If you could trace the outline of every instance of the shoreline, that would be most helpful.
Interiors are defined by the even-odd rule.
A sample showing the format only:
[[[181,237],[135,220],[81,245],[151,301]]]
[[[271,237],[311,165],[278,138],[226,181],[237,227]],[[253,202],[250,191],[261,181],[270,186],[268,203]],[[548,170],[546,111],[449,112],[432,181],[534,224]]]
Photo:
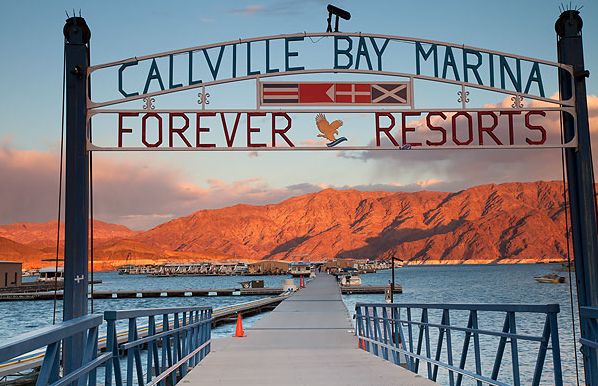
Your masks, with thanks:
[[[475,259],[469,260],[429,260],[413,260],[407,261],[402,264],[402,267],[420,267],[426,266],[430,267],[447,266],[464,265],[471,266],[475,265],[484,266],[509,265],[533,265],[568,264],[567,260],[556,261],[558,260],[540,261],[535,261],[523,259],[511,259],[489,260],[479,260]],[[118,266],[107,267],[107,264],[98,263],[102,267],[94,269],[94,273],[105,272],[110,272],[117,271]],[[201,263],[203,262],[174,262],[172,261],[166,262],[159,261],[161,262],[150,263],[144,262],[136,265],[153,265],[170,264]],[[37,266],[24,266],[23,270],[31,270],[40,269]],[[240,276],[238,275],[203,275],[206,276]],[[258,274],[244,274],[243,276],[261,276]],[[396,268],[401,268],[398,264]],[[239,261],[239,263],[244,263],[243,261]]]

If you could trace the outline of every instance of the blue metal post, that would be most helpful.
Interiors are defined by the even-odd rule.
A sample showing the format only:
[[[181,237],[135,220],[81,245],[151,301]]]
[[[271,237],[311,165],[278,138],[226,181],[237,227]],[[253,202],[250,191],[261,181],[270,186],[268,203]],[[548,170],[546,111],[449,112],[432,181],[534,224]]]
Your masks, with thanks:
[[[579,306],[598,306],[598,245],[595,192],[588,115],[585,79],[589,74],[584,65],[582,37],[581,31],[583,23],[578,11],[568,10],[560,15],[555,25],[555,29],[559,37],[557,45],[559,62],[573,66],[574,75],[572,80],[568,71],[560,70],[560,87],[561,99],[575,98],[575,109],[577,117],[577,127],[578,145],[577,149],[566,149],[566,156],[573,248],[574,252]],[[598,359],[595,352],[584,351],[585,382],[589,385],[598,385]],[[575,123],[573,117],[563,112],[564,133],[566,142],[572,139],[575,133]],[[581,337],[596,340],[598,336],[593,335],[586,321],[581,320]]]
[[[65,231],[64,290],[63,317],[65,321],[88,314],[88,235],[89,191],[88,187],[89,159],[86,148],[87,132],[87,116],[86,112],[87,92],[87,70],[89,63],[89,51],[90,31],[84,19],[80,17],[72,17],[67,20],[63,30],[65,41],[66,116],[66,160]],[[64,353],[64,374],[67,374],[80,365],[83,355],[84,337],[82,333],[65,340]]]

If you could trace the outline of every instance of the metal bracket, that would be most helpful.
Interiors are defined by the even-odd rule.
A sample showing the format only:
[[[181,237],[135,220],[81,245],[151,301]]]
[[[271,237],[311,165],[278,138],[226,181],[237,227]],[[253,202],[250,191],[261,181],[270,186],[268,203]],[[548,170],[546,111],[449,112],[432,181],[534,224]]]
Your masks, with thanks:
[[[590,74],[590,71],[586,69],[586,70],[575,71],[574,74],[575,78],[589,78]]]

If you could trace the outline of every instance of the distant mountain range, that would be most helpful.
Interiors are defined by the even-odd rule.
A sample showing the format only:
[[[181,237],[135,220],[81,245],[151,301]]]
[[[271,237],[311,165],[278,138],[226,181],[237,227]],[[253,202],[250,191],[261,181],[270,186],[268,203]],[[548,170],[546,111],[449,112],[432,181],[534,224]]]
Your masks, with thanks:
[[[452,193],[423,191],[410,193],[400,192],[370,192],[328,189],[292,198],[276,204],[260,206],[239,205],[213,210],[201,210],[190,215],[172,220],[147,231],[133,231],[123,226],[94,221],[94,255],[97,269],[109,269],[125,263],[145,263],[174,261],[275,260],[328,260],[334,258],[387,258],[393,255],[411,264],[512,263],[526,263],[560,261],[566,258],[565,219],[562,182],[511,183],[483,185]],[[0,226],[0,259],[24,261],[26,268],[52,264],[41,260],[55,256],[56,240],[56,221],[45,223],[22,223]]]

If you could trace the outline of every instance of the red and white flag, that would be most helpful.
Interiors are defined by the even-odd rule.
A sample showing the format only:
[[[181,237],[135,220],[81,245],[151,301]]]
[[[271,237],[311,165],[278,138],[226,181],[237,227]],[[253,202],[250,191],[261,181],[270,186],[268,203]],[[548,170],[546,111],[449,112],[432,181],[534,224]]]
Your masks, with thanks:
[[[263,82],[261,86],[261,105],[406,105],[410,105],[409,82],[381,82],[377,83],[361,82],[303,82],[299,83],[275,82]]]

